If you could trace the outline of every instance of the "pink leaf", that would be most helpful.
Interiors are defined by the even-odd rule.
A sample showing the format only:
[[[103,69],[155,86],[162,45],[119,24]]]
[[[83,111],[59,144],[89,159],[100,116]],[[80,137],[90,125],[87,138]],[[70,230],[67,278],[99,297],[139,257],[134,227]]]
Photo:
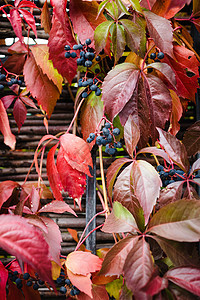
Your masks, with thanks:
[[[149,153],[153,154],[157,156],[159,156],[163,158],[170,164],[170,160],[169,157],[165,151],[161,149],[159,149],[156,147],[147,147],[143,148],[137,152],[137,156],[138,155],[142,153]]]
[[[67,0],[50,0],[50,2],[53,7],[53,11],[55,15],[60,21],[60,22],[64,22],[66,14],[66,10]]]
[[[60,265],[60,258],[61,244],[62,240],[61,233],[58,226],[54,221],[49,218],[40,216],[40,217],[47,227],[48,231],[47,232],[43,232],[45,239],[49,246],[49,253],[54,261],[59,265]]]
[[[58,172],[57,168],[55,164],[55,157],[54,159],[55,152],[58,146],[58,142],[54,147],[51,148],[47,156],[47,162],[46,166],[47,170],[47,174],[50,185],[54,196],[57,199],[55,200],[63,201],[61,191],[63,188],[61,181],[60,176]]]
[[[89,252],[77,251],[73,251],[75,252],[71,252],[67,257],[65,264],[67,268],[68,269],[75,274],[87,276],[86,275],[93,272],[98,271],[101,269],[102,261],[99,257],[94,255]]]
[[[192,175],[192,173],[197,172],[195,171],[200,170],[200,158],[198,158],[193,164],[191,168],[189,176],[190,175]]]
[[[47,212],[60,213],[68,212],[73,214],[73,215],[77,216],[75,212],[71,209],[69,205],[63,201],[53,200],[55,201],[52,201],[41,208],[38,212],[39,213]]]
[[[67,162],[72,168],[91,176],[89,168],[93,166],[92,159],[90,151],[88,144],[82,139],[72,134],[66,133],[60,137],[60,142],[63,149],[63,155]]]
[[[37,33],[35,21],[34,16],[28,11],[24,9],[19,9],[19,11],[23,16],[27,24],[30,26],[34,33],[36,38],[37,38]]]
[[[1,98],[2,103],[3,102],[5,109],[9,108],[13,101],[16,97],[15,95],[8,95]]]
[[[175,136],[178,132],[180,130],[180,126],[179,122],[181,118],[183,113],[183,108],[180,99],[176,93],[172,90],[170,90],[170,92],[172,99],[172,110],[170,118],[170,133],[174,135]]]
[[[33,186],[32,185],[32,190],[30,195],[29,200],[32,212],[35,213],[36,213],[39,207],[40,201],[40,196],[37,189]]]
[[[46,280],[54,286],[54,284],[51,278],[51,263],[48,256],[49,252],[49,248],[42,234],[43,233],[27,223],[24,218],[14,215],[1,215],[0,220],[0,246],[9,253],[15,256],[20,260],[27,263],[33,267],[38,273],[42,280]]]
[[[15,8],[10,10],[10,21],[14,31],[16,35],[19,39],[21,43],[23,42],[22,29],[21,23],[21,19],[20,14],[17,9],[16,10]]]
[[[149,63],[148,67],[152,67],[164,75],[164,76],[171,85],[172,86],[176,89],[176,79],[175,74],[171,67],[166,63],[161,63],[158,62],[150,64]]]
[[[155,277],[148,282],[147,284],[142,290],[148,294],[149,295],[153,296],[157,294],[168,287],[168,280],[165,278],[159,277],[161,276],[157,276]]]
[[[77,66],[76,59],[71,58],[67,59],[65,57],[65,51],[64,46],[67,44],[71,46],[72,47],[75,43],[75,41],[72,35],[70,24],[67,15],[65,15],[65,19],[61,20],[56,17],[53,18],[52,29],[51,27],[50,36],[48,41],[49,51],[49,59],[52,60],[54,66],[62,76],[66,78],[71,85],[71,83],[76,73]]]
[[[168,19],[172,18],[177,13],[187,4],[189,5],[191,1],[192,0],[169,0],[164,2],[161,0],[157,0],[153,6],[151,11],[158,15]]]
[[[144,13],[146,21],[147,21],[147,27],[151,37],[154,41],[156,45],[157,46],[164,52],[168,54],[172,57],[174,57],[173,50],[173,30],[170,21],[166,20],[166,19],[155,14],[149,11],[145,11]]]
[[[22,96],[21,93],[19,97],[20,99],[21,100],[26,104],[31,107],[37,109],[36,105],[34,104],[33,100],[26,96]]]
[[[18,4],[16,5],[16,3],[15,2],[15,6],[19,6],[17,7],[20,8],[24,7],[28,7],[32,8],[30,7],[38,9],[38,7],[32,2],[27,0],[23,0],[19,3],[19,1],[15,1],[18,2]]]
[[[102,266],[102,267],[99,274],[101,275],[105,275],[110,276],[117,275],[118,277],[123,273],[123,269],[125,261],[127,257],[127,256],[131,250],[136,244],[138,240],[138,236],[128,236],[120,241],[112,247],[106,255],[103,261]]]
[[[180,268],[175,268],[170,270],[165,274],[165,278],[166,278],[176,284],[194,294],[198,296],[200,296],[200,270],[199,268],[185,267],[178,267]]]
[[[69,278],[73,285],[77,287],[79,290],[83,292],[87,295],[92,298],[92,283],[91,278],[90,280],[91,275],[90,273],[84,276],[85,275],[81,275],[75,274],[68,269],[67,270],[67,274]]]
[[[2,207],[3,203],[7,201],[12,194],[14,189],[20,186],[19,185],[17,182],[11,181],[4,181],[0,183],[0,208]]]
[[[176,201],[181,199],[182,194],[183,190],[183,181],[177,181],[179,182],[174,182],[168,185],[167,186],[166,188],[161,190],[160,196],[158,200],[159,206],[159,208],[168,204]]]
[[[18,127],[18,132],[20,131],[21,127],[24,123],[25,119],[26,121],[26,116],[27,112],[26,108],[22,101],[21,102],[20,98],[17,98],[14,105],[13,112],[14,117]]]
[[[6,300],[6,285],[8,277],[8,271],[4,266],[0,260],[0,300]]]
[[[89,300],[93,299],[98,300],[108,300],[110,299],[106,290],[106,287],[104,286],[96,285],[92,285],[92,298],[88,296],[88,295],[84,293],[80,293],[78,296],[78,300]]]
[[[148,223],[149,217],[160,193],[160,187],[162,186],[162,182],[158,174],[153,166],[147,162],[143,160],[138,160],[133,164],[132,171],[132,181],[134,193],[144,211],[145,225]]]
[[[129,117],[124,127],[124,137],[126,148],[127,151],[132,158],[133,158],[133,152],[135,149],[140,138],[140,131],[138,127],[134,121],[132,116],[129,116]]]
[[[4,137],[4,143],[8,146],[13,150],[15,149],[16,140],[15,136],[11,133],[9,122],[7,114],[3,104],[1,100],[0,103],[0,130],[2,133]]]
[[[28,223],[37,227],[43,231],[43,232],[48,233],[48,231],[47,227],[42,219],[38,216],[33,214],[28,214],[30,215],[26,215],[25,217]],[[26,207],[23,211],[23,213],[27,213],[28,211],[28,210]]]
[[[129,289],[133,292],[136,299],[146,299],[144,298],[140,298],[137,296],[142,296],[141,291],[142,288],[147,284],[151,277],[153,272],[153,260],[151,254],[149,245],[145,240],[144,238],[141,238],[134,246],[130,252],[129,253],[126,259],[123,270],[124,270],[124,276],[126,280],[126,284]]]

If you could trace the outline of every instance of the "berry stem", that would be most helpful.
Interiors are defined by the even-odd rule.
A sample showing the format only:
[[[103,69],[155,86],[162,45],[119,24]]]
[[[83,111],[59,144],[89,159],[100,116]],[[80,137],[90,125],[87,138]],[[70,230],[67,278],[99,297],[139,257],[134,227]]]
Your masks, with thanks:
[[[144,68],[145,62],[148,56],[148,55],[150,52],[155,46],[155,44],[151,47],[150,48],[146,53],[142,63],[141,69],[143,72]]]
[[[80,244],[78,244],[75,250],[76,252],[79,248],[85,241],[91,233],[92,233],[103,226],[103,224],[102,224],[98,226],[89,232],[85,238],[84,238]]]
[[[42,168],[44,155],[45,149],[45,147],[43,147],[42,150],[40,162],[40,171],[39,169],[40,173],[40,176],[38,176],[38,188],[40,188],[42,173]]]
[[[66,133],[70,133],[69,132],[77,116],[83,102],[84,102],[85,98],[82,98],[77,108],[73,118],[66,132]]]
[[[151,6],[149,0],[146,0],[149,8],[149,10],[151,10]]]

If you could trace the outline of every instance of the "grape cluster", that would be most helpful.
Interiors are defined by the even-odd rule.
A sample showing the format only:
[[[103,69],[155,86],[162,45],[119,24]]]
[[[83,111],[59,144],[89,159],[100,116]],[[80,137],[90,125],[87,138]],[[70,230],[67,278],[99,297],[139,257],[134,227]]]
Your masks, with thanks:
[[[23,285],[23,280],[26,281],[26,285],[29,287],[31,287],[31,285],[34,290],[38,290],[41,285],[44,285],[44,281],[38,278],[38,274],[36,272],[35,274],[35,278],[31,277],[29,273],[28,272],[23,274],[23,275],[18,273],[18,271],[14,271],[9,270],[9,279],[15,283],[18,289],[22,289]]]
[[[87,142],[90,143],[94,140],[96,136],[96,145],[101,146],[101,145],[106,147],[105,150],[106,153],[110,155],[115,155],[117,151],[117,148],[122,148],[122,146],[121,142],[117,141],[115,141],[115,137],[119,135],[120,133],[120,129],[116,127],[114,130],[109,122],[106,122],[103,127],[99,134],[91,133],[87,139]]]
[[[96,55],[96,58],[95,56],[94,49],[88,46],[92,43],[90,39],[86,39],[85,44],[77,44],[73,45],[72,50],[70,45],[66,45],[65,48],[66,51],[65,56],[67,58],[77,58],[77,65],[86,67],[87,69],[91,67],[92,67],[94,58],[96,62],[99,62],[101,59],[100,55]],[[83,77],[85,78],[80,78],[78,82],[78,86],[81,87],[86,87],[87,89],[82,94],[82,98],[87,98],[90,93],[90,92],[94,91],[96,96],[100,96],[101,94],[101,90],[98,86],[98,85],[101,81],[96,76],[93,78],[87,78],[87,76]],[[97,67],[94,72],[97,76],[101,71]]]
[[[61,270],[60,276],[57,278],[56,283],[61,286],[60,287],[59,290],[61,294],[66,294],[68,292],[71,296],[75,296],[80,294],[80,290],[76,287],[73,285],[72,285],[71,281],[67,278],[66,280],[65,278],[65,274],[63,270]]]
[[[13,84],[17,84],[21,86],[22,84],[22,80],[20,80],[16,78],[13,77],[9,80],[7,79],[5,74],[2,74],[0,71],[0,91],[4,90],[4,87],[7,86],[12,86]]]
[[[160,177],[162,181],[163,187],[165,187],[169,184],[173,183],[177,181],[183,181],[185,179],[184,174],[185,174],[183,170],[169,169],[169,170],[165,168],[161,165],[159,165],[157,166],[157,170],[159,173]]]

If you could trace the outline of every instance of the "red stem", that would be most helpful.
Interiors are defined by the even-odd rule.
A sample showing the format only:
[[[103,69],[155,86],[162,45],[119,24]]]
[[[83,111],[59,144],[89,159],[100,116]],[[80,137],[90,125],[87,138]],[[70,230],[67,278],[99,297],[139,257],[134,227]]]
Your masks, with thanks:
[[[151,6],[149,0],[147,0],[147,5],[148,3],[149,10],[151,10]]]
[[[66,133],[70,133],[69,132],[77,116],[81,106],[85,99],[86,98],[82,98],[77,108],[73,118],[68,128]]]
[[[103,224],[102,224],[98,226],[88,233],[86,237],[84,238],[80,244],[77,244],[77,246],[75,250],[76,251],[77,251],[79,247],[83,244],[90,234],[92,233],[103,226]]]

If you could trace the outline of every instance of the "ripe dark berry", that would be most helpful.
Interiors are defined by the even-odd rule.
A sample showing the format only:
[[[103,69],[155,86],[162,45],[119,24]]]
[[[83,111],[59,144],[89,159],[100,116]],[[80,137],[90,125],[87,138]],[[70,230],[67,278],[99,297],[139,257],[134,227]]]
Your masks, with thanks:
[[[164,57],[164,53],[163,52],[159,52],[157,55],[158,60],[159,59],[163,59]]]
[[[29,281],[28,280],[26,284],[28,287],[32,286],[32,281],[30,280]]]
[[[90,133],[89,138],[93,140],[95,139],[95,133]]]
[[[95,90],[95,95],[98,96],[102,95],[101,94],[101,92],[100,88],[97,88],[96,92]]]
[[[39,286],[36,282],[33,286],[34,291],[35,290],[38,290],[39,288]]]
[[[6,75],[4,74],[0,74],[0,81],[2,81],[6,80]]]
[[[22,85],[22,81],[20,80],[18,80],[18,85],[22,86],[20,85]]]
[[[82,60],[83,59],[79,58],[77,60],[77,65],[81,65],[82,64]]]
[[[151,53],[150,55],[150,59],[154,60],[156,57],[156,53]]]
[[[110,155],[114,155],[116,153],[116,149],[114,148],[109,148],[107,151],[108,154]]]
[[[21,289],[23,286],[22,282],[20,283],[18,283],[17,286],[18,289]]]
[[[104,147],[108,142],[107,141],[107,139],[103,138],[101,143]]]
[[[80,290],[79,290],[76,288],[74,288],[74,293],[75,295],[79,295],[80,294]]]
[[[23,279],[28,280],[30,276],[30,274],[28,273],[24,273],[23,275]]]
[[[66,52],[65,55],[66,58],[70,58],[71,55],[70,52]]]
[[[158,172],[159,172],[163,171],[164,167],[162,165],[158,165],[157,168],[156,168]]]
[[[176,174],[183,175],[184,175],[184,171],[180,170],[176,170]]]
[[[113,142],[112,141],[112,135],[110,133],[107,137],[108,144],[109,143]]]
[[[94,84],[90,86],[90,90],[95,91],[97,90],[97,86]]]
[[[82,81],[82,85],[83,87],[87,87],[89,84],[87,80],[83,82]]]
[[[91,143],[93,141],[89,136],[86,141],[89,143]]]
[[[90,45],[91,43],[91,39],[87,38],[89,39],[86,39],[85,43],[86,45]]]
[[[147,68],[147,72],[150,73],[152,73],[153,72],[153,68]]]
[[[18,271],[14,271],[13,274],[14,275],[18,275],[19,274]]]
[[[44,283],[44,281],[40,279],[38,281],[39,285],[43,285]]]
[[[69,45],[65,45],[64,49],[67,51],[71,50],[71,47]]]
[[[175,169],[171,169],[169,172],[170,177],[171,176],[175,175],[176,171]]]
[[[8,87],[9,86],[12,86],[14,84],[12,83],[14,82],[11,81],[7,82]]]
[[[73,288],[70,292],[71,297],[72,296],[75,296],[74,290]]]
[[[65,284],[70,285],[71,283],[72,282],[68,279],[66,279],[65,282]]]
[[[102,141],[103,137],[101,136],[97,136],[96,140],[96,144],[100,146],[102,143]]]
[[[96,61],[100,61],[101,59],[101,58],[98,54],[95,59]]]
[[[56,280],[57,283],[60,284],[62,283],[63,279],[60,277],[59,276]]]
[[[114,136],[118,136],[120,133],[120,129],[118,128],[114,128],[113,130],[113,134]]]
[[[88,96],[87,92],[83,92],[82,94],[82,98],[87,98]]]
[[[66,294],[67,290],[64,286],[61,286],[59,291],[61,292],[59,293]]]
[[[3,90],[4,89],[4,85],[0,84],[0,90]]]
[[[85,62],[85,67],[91,67],[92,65],[92,61],[88,60],[86,61]]]
[[[109,129],[104,127],[102,131],[103,131],[103,133],[106,137],[110,134],[110,130]]]
[[[117,148],[122,148],[122,143],[118,141],[117,143],[114,143],[114,146]]]
[[[94,58],[94,53],[88,52],[85,53],[85,58],[91,60]]]
[[[107,122],[106,122],[104,126],[106,128],[110,128],[111,126],[111,124]]]
[[[90,77],[87,81],[90,87],[93,83],[93,79],[91,78]]]
[[[83,58],[85,57],[85,52],[83,51],[80,52],[80,57],[84,57]]]
[[[79,48],[79,46],[77,45],[73,45],[73,50],[78,50]]]
[[[170,180],[169,183],[170,184],[176,182],[174,180]]]
[[[70,56],[73,58],[75,58],[77,56],[76,52],[71,52]]]
[[[15,280],[16,284],[19,284],[23,281],[19,278],[18,278]]]

